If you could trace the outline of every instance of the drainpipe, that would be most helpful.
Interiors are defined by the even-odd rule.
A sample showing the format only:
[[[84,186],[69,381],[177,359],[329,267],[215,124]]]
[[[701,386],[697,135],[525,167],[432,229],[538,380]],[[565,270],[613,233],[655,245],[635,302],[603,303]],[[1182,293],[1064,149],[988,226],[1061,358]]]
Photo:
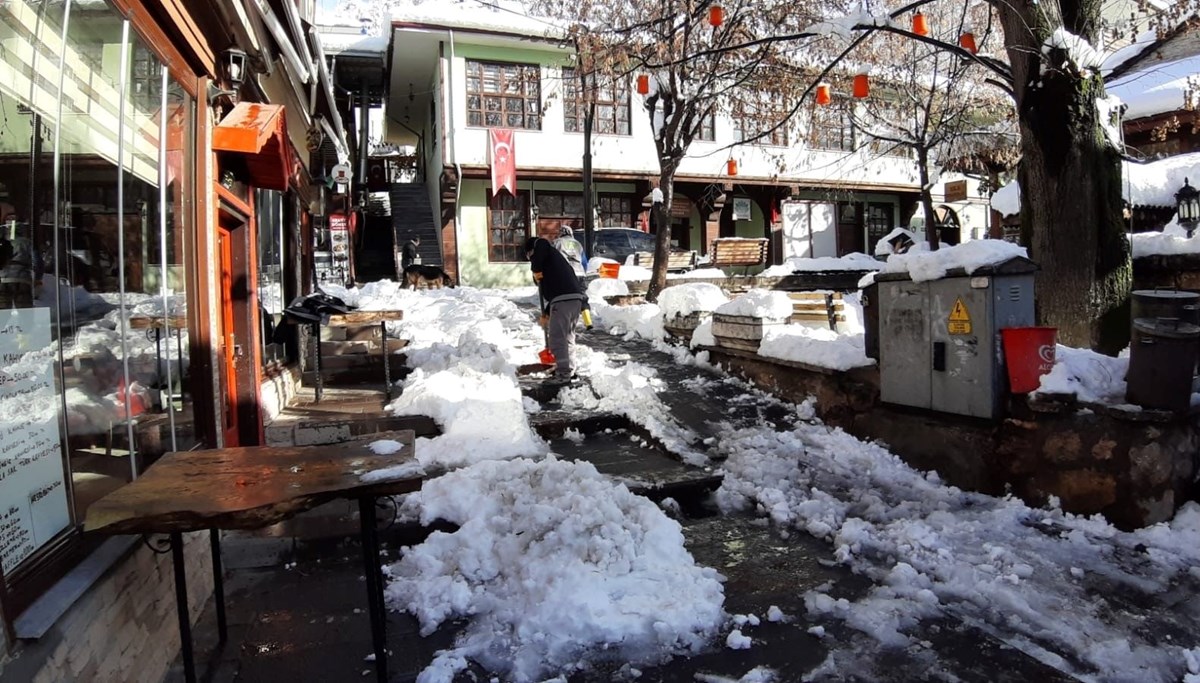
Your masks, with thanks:
[[[462,179],[461,165],[458,160],[453,131],[454,123],[454,85],[453,72],[455,60],[455,46],[453,30],[448,30],[450,49],[450,59],[447,74],[447,87],[448,91],[447,106],[448,119],[447,126],[447,146],[450,158],[456,169],[457,179],[455,189],[455,237],[456,243],[461,217],[460,203]],[[461,284],[462,278],[460,250],[455,249],[455,271],[458,275]]]

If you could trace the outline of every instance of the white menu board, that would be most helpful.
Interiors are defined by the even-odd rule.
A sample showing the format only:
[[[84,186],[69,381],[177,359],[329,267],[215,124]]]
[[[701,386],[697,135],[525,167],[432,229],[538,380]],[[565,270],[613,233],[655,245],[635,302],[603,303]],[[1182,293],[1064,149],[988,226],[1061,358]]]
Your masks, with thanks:
[[[65,528],[70,523],[61,447],[57,394],[53,374],[55,351],[51,335],[50,313],[48,308],[0,310],[0,565],[6,573]]]

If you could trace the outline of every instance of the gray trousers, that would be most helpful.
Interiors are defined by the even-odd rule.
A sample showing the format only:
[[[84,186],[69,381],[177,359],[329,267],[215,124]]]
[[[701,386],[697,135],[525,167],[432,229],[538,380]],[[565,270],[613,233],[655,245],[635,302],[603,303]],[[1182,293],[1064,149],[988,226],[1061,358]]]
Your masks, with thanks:
[[[549,347],[556,359],[556,374],[563,375],[570,375],[573,369],[572,358],[575,345],[575,329],[582,310],[582,299],[573,299],[551,303],[549,309],[549,317],[547,330]]]

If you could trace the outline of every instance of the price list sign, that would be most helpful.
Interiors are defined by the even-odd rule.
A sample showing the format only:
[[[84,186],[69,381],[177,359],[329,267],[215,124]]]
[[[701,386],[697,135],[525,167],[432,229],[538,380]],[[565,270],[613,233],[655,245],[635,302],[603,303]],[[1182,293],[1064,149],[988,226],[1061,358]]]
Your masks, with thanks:
[[[0,565],[6,573],[69,525],[58,413],[58,401],[53,374],[55,355],[48,307],[0,311]]]

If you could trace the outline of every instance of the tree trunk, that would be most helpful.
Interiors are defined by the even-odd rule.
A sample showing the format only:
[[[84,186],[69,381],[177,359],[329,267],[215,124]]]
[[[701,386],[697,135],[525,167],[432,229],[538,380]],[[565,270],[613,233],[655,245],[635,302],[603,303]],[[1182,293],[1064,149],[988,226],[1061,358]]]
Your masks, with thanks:
[[[925,234],[930,251],[936,251],[940,244],[940,236],[936,224],[931,193],[931,185],[928,170],[928,150],[923,148],[917,148],[918,168],[920,184],[920,201],[923,211],[925,226]]]
[[[652,208],[656,226],[655,251],[651,278],[645,299],[650,302],[657,302],[657,296],[665,287],[670,248],[670,209],[673,198],[673,181],[678,162],[661,162],[659,185],[664,202],[655,204]]]
[[[1123,222],[1120,156],[1106,138],[1096,103],[1104,94],[1102,80],[1088,72],[1076,73],[1062,49],[1041,50],[1046,38],[1060,25],[1090,41],[1098,25],[1099,4],[1072,0],[1048,0],[1040,4],[1012,4],[999,7],[1012,69],[1021,134],[1022,161],[1020,165],[1022,239],[1041,268],[1035,286],[1038,318],[1042,324],[1058,328],[1061,344],[1115,353],[1128,339],[1128,322],[1123,313],[1132,285],[1131,251]]]

